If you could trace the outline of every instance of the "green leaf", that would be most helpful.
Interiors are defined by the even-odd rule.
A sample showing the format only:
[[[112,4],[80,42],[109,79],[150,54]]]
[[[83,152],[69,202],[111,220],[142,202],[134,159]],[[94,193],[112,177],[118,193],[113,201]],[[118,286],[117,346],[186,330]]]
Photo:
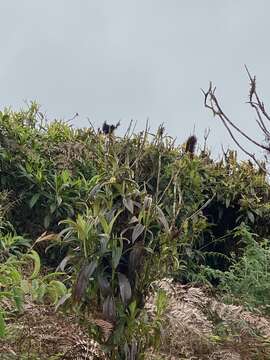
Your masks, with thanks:
[[[57,280],[52,280],[51,282],[50,280],[49,286],[54,288],[58,295],[59,294],[61,296],[65,295],[67,293],[67,289],[66,287],[61,281]]]
[[[67,294],[67,289],[65,285],[60,281],[56,280],[52,280],[49,284],[47,290],[54,305],[56,305],[56,304],[60,298]]]
[[[114,224],[119,215],[121,214],[123,210],[119,210],[116,214],[112,219],[109,224],[108,235],[111,234]]]
[[[99,238],[100,246],[100,254],[105,254],[108,249],[107,250],[107,246],[109,241],[109,236],[105,234],[101,234],[99,235],[100,239]]]
[[[13,288],[13,299],[15,303],[17,309],[20,313],[23,309],[23,293],[21,289],[17,287]]]
[[[51,220],[51,219],[50,215],[46,215],[44,219],[44,226],[47,230],[50,224]]]
[[[133,201],[129,198],[123,198],[123,204],[130,213],[133,214],[134,210],[134,205]]]
[[[22,278],[22,274],[17,270],[15,268],[11,268],[10,271],[10,275],[12,279],[13,283],[13,285],[17,284],[18,286],[21,282]]]
[[[124,304],[124,305],[128,305],[129,301],[130,301],[132,296],[132,292],[129,280],[128,279],[124,274],[120,273],[118,273],[118,277],[120,292],[121,298]]]
[[[57,207],[58,206],[54,203],[50,205],[50,213],[52,214],[56,211]]]
[[[112,294],[112,290],[110,285],[109,282],[105,276],[99,275],[98,278],[98,283],[100,288],[101,294],[105,297]]]
[[[98,265],[97,261],[92,261],[92,262],[83,266],[79,274],[73,290],[73,297],[76,302],[80,301],[87,287],[89,280],[91,276],[94,272]]]
[[[164,228],[167,233],[169,232],[169,226],[166,218],[163,212],[160,207],[157,206],[156,208],[158,213],[158,218],[159,222],[163,225]]]
[[[103,304],[103,314],[106,320],[114,322],[116,318],[116,309],[115,302],[113,296],[108,296],[105,300]]]
[[[145,228],[145,226],[140,223],[139,223],[134,227],[132,235],[132,242],[133,244],[140,235],[141,235]]]
[[[24,293],[27,294],[31,292],[31,286],[29,282],[30,281],[28,281],[25,279],[24,278],[21,282],[21,288]]]
[[[135,299],[131,304],[130,302],[128,309],[129,307],[130,317],[131,319],[135,319],[137,311],[137,304]]]
[[[120,261],[122,254],[123,248],[123,244],[121,241],[120,246],[117,246],[113,247],[112,252],[112,264],[114,269],[116,269]]]
[[[91,187],[97,185],[97,184],[102,178],[102,176],[100,175],[96,175],[92,177],[88,182],[88,186]]]
[[[26,255],[26,257],[32,259],[34,263],[34,269],[32,274],[30,278],[31,279],[32,279],[36,278],[40,270],[41,264],[39,255],[35,250],[31,250],[31,252],[30,253]]]
[[[166,292],[164,290],[160,289],[157,293],[156,304],[155,302],[156,307],[156,311],[158,316],[161,316],[164,311],[165,311],[167,303],[167,299]]]
[[[102,227],[103,231],[106,235],[110,235],[109,227],[109,223],[107,221],[104,216],[100,215],[102,216],[99,216],[99,220]]]
[[[247,211],[247,215],[249,219],[251,222],[252,223],[256,222],[255,221],[254,215],[251,211]]]
[[[46,284],[38,282],[37,282],[34,289],[36,290],[33,292],[33,296],[36,301],[40,303],[42,302],[44,297],[46,293],[47,288]]]
[[[62,202],[62,197],[60,196],[56,196],[57,201],[57,205],[60,206]]]
[[[70,298],[72,294],[71,293],[67,293],[61,297],[55,306],[55,310],[56,310],[62,305]]]
[[[6,333],[6,326],[4,317],[3,310],[2,312],[0,308],[0,338],[4,338]]]
[[[40,198],[40,194],[38,193],[37,193],[33,195],[29,203],[30,208],[33,208],[39,199]]]
[[[69,261],[69,260],[73,258],[75,256],[69,255],[65,256],[67,257],[63,257],[65,258],[61,261],[56,270],[58,271],[59,270],[63,272],[64,272],[65,268]]]
[[[128,266],[129,274],[135,274],[138,270],[139,266],[142,264],[143,260],[144,248],[141,244],[139,245],[138,246],[138,242],[132,249],[129,256],[129,261]]]

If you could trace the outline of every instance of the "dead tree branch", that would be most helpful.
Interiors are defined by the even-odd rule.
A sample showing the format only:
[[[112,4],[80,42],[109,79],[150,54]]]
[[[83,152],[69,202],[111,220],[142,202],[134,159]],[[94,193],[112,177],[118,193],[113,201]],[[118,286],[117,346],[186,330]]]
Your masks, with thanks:
[[[232,130],[233,129],[239,134],[253,144],[262,149],[270,153],[270,145],[264,145],[260,143],[254,139],[236,125],[226,114],[223,110],[215,94],[216,88],[215,86],[214,88],[211,81],[209,87],[207,91],[202,90],[204,97],[204,106],[209,109],[210,109],[214,117],[218,117],[224,125],[230,136],[236,145],[259,166],[265,173],[265,169],[260,162],[256,159],[255,154],[253,154],[248,151],[242,146],[233,133]],[[248,102],[255,111],[258,118],[256,121],[266,140],[269,141],[270,139],[270,128],[267,127],[266,122],[270,120],[270,116],[267,112],[265,108],[264,104],[261,100],[257,92],[256,85],[256,76],[252,77],[247,67],[245,66],[250,81],[249,100]]]

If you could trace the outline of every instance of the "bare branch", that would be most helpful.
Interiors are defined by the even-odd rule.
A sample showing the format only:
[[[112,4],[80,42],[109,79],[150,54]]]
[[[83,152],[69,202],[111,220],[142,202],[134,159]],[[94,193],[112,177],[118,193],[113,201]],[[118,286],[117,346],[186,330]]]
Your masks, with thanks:
[[[256,79],[255,75],[252,79],[250,72],[245,64],[245,68],[247,73],[250,80],[250,84],[249,103],[250,103],[252,107],[257,106],[262,113],[269,122],[270,120],[270,115],[266,112],[265,107],[263,101],[261,101],[256,89]],[[253,100],[253,96],[254,96],[257,102],[256,104]]]
[[[246,150],[239,142],[236,138],[231,129],[232,128],[238,132],[239,134],[258,147],[269,152],[270,151],[270,147],[262,144],[255,140],[245,132],[236,125],[225,113],[222,108],[215,94],[216,87],[213,88],[212,82],[210,82],[209,87],[207,91],[202,90],[204,97],[204,106],[209,109],[210,109],[214,116],[219,118],[222,122],[228,132],[230,136],[237,146],[259,166],[259,168],[265,172],[265,168],[263,168],[259,161],[255,157],[255,155]],[[263,103],[257,93],[256,86],[256,76],[252,77],[247,67],[245,66],[250,82],[249,98],[248,102],[255,111],[257,115],[258,119],[256,121],[264,135],[266,139],[270,139],[270,132],[267,127],[263,119],[265,118],[270,121],[270,117],[266,111]]]

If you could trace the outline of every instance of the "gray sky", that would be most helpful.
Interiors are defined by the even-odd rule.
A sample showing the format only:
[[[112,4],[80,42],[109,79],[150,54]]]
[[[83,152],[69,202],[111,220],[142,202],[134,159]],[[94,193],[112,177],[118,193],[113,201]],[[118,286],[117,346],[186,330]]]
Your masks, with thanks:
[[[202,143],[204,128],[211,127],[209,142],[214,152],[219,152],[221,142],[226,146],[231,141],[222,126],[203,106],[203,98],[199,88],[207,88],[210,79],[217,85],[217,91],[227,112],[237,124],[248,129],[252,135],[256,133],[255,116],[245,103],[248,92],[248,81],[243,65],[247,63],[251,72],[257,75],[259,88],[266,104],[270,96],[269,49],[269,24],[270,0],[203,0],[75,0],[0,0],[0,41],[1,47],[0,70],[0,107],[11,106],[15,109],[24,106],[24,100],[37,100],[50,118],[71,118],[77,111],[80,116],[76,120],[77,126],[87,126],[87,116],[99,127],[104,121],[116,122],[120,119],[124,129],[132,118],[138,121],[138,131],[143,128],[148,117],[153,131],[161,122],[165,123],[168,133],[182,141],[191,134],[194,126]]]

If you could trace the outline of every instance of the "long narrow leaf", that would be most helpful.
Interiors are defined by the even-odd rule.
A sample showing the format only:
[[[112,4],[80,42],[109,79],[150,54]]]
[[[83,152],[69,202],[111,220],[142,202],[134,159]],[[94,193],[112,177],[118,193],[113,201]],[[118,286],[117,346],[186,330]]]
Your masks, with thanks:
[[[163,226],[166,232],[169,232],[169,226],[166,218],[163,211],[162,212],[161,208],[157,206],[156,208],[158,213],[158,219],[159,221]]]
[[[116,309],[115,302],[113,296],[108,296],[105,300],[103,304],[103,314],[106,320],[113,322],[116,320]]]
[[[81,299],[87,287],[89,280],[89,279],[94,272],[97,267],[97,261],[93,261],[89,264],[87,264],[83,266],[78,276],[73,292],[73,297],[75,302],[79,302]]]
[[[133,201],[129,198],[123,198],[123,204],[128,211],[132,214],[134,213],[134,205]]]
[[[137,243],[132,249],[129,256],[128,271],[129,269],[129,277],[134,277],[134,276],[139,269],[142,264],[143,256],[145,250],[142,244]]]
[[[110,285],[109,282],[105,276],[99,275],[98,277],[98,281],[101,293],[104,297],[108,297],[107,296],[112,294],[112,290]]]
[[[26,257],[32,259],[34,263],[34,269],[32,274],[30,278],[31,279],[32,279],[36,278],[40,270],[41,264],[39,255],[35,250],[31,250],[31,252],[30,253],[26,255]]]
[[[118,246],[114,246],[112,250],[112,265],[115,270],[119,264],[122,255],[123,249],[123,243],[122,239],[118,239],[120,240],[120,245]]]
[[[6,330],[6,326],[3,312],[2,312],[0,308],[0,338],[4,338],[5,336]]]
[[[121,298],[124,304],[124,305],[128,305],[128,304],[130,301],[132,296],[132,292],[130,283],[128,279],[124,274],[120,273],[118,273],[118,277],[120,292]]]
[[[132,235],[132,243],[134,243],[140,235],[141,235],[145,228],[145,226],[140,223],[139,223],[134,227]]]

